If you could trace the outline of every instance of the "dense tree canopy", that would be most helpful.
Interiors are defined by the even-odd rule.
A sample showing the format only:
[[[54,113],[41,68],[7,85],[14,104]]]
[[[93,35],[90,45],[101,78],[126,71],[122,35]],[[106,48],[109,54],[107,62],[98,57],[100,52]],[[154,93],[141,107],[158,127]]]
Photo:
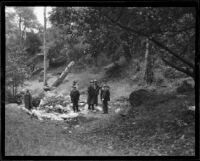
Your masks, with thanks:
[[[90,44],[90,47],[92,51],[92,55],[96,56],[98,52],[107,49],[112,56],[116,58],[117,51],[121,48],[128,61],[137,51],[133,49],[143,48],[145,39],[147,38],[153,43],[154,49],[154,54],[156,54],[168,65],[194,78],[194,62],[195,48],[194,44],[195,38],[195,9],[187,7],[167,7],[165,8],[161,7],[157,8],[153,7],[77,7],[57,7],[52,12],[50,19],[55,26],[68,26],[72,23],[75,23],[79,35],[85,35],[85,41]],[[65,31],[70,33],[70,27]]]
[[[193,78],[195,77],[195,66],[194,62],[195,56],[195,23],[196,13],[195,8],[187,7],[54,7],[51,12],[49,19],[52,25],[46,32],[46,51],[51,63],[58,59],[64,62],[68,62],[72,60],[83,63],[97,65],[99,57],[103,55],[111,61],[116,63],[123,56],[126,60],[126,64],[131,64],[132,60],[136,60],[139,62],[146,62],[146,73],[153,73],[151,69],[154,65],[154,61],[161,60],[164,64],[173,68]],[[34,7],[14,7],[14,12],[6,12],[6,58],[7,56],[6,68],[8,76],[14,81],[17,77],[12,74],[15,73],[24,77],[34,68],[29,69],[26,62],[30,62],[36,54],[42,52],[43,34],[44,31],[42,26],[38,21],[33,11]]]

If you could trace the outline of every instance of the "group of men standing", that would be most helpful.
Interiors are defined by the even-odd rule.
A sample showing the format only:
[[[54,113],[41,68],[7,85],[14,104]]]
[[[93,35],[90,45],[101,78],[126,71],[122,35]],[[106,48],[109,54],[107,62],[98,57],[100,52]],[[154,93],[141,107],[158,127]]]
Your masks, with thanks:
[[[92,111],[96,110],[95,109],[95,106],[98,106],[98,96],[100,92],[100,98],[102,102],[103,108],[103,113],[108,113],[108,101],[110,101],[110,94],[109,87],[106,85],[104,84],[101,88],[98,84],[97,80],[92,80],[91,79],[90,84],[87,90],[88,97],[87,98],[88,109]],[[80,95],[80,94],[77,88],[77,82],[74,81],[73,83],[72,90],[70,93],[71,100],[73,104],[73,108],[74,112],[78,112],[79,111],[78,107],[78,103]]]
[[[104,86],[99,86],[97,80],[92,80],[91,79],[90,84],[87,90],[87,100],[88,108],[90,111],[94,111],[95,110],[95,106],[98,106],[98,97],[100,93],[100,98],[102,102],[103,108],[103,113],[108,113],[108,101],[110,101],[110,94],[109,87],[105,84],[102,85]],[[78,112],[80,111],[78,107],[79,97],[80,99],[80,93],[77,87],[77,83],[78,82],[74,81],[72,87],[72,89],[70,93],[71,100],[73,104],[73,108],[74,112]],[[25,108],[31,110],[33,106],[32,103],[32,97],[30,92],[28,91],[30,90],[26,90],[24,97]]]

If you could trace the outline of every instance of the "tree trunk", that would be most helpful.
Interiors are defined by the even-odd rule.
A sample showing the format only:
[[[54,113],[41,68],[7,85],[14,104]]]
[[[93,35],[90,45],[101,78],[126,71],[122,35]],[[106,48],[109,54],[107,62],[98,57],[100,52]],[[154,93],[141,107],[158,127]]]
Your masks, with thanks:
[[[146,45],[145,58],[145,69],[144,80],[145,80],[147,84],[151,84],[153,81],[153,69],[152,71],[153,64],[151,55],[149,51],[150,51],[150,46],[148,38],[146,41]]]
[[[96,56],[94,58],[96,68],[98,65],[98,56]]]
[[[15,85],[13,80],[13,97],[15,97]]]
[[[124,55],[128,63],[130,61],[132,57],[131,52],[129,45],[128,45],[124,43],[123,44]]]
[[[20,35],[19,40],[19,45],[21,51],[22,48],[22,32],[21,25],[22,19],[20,14],[19,21],[19,31]]]
[[[74,61],[73,61],[71,62],[70,62],[63,72],[61,74],[57,80],[53,83],[52,87],[56,87],[60,85],[70,71],[71,67],[74,65]]]
[[[44,35],[43,39],[44,43],[43,45],[44,49],[44,79],[43,77],[44,80],[43,81],[45,87],[47,85],[46,74],[46,65],[47,67],[46,60],[46,7],[44,7]]]

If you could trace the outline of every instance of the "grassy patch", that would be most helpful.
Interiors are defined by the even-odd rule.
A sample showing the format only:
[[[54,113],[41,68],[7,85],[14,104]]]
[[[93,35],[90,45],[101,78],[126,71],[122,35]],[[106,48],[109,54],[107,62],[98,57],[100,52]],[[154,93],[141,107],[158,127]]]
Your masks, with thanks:
[[[70,122],[46,121],[40,121],[33,118],[13,106],[9,108],[6,108],[6,130],[5,128],[6,155],[136,155],[134,156],[145,155],[149,156],[152,155],[194,155],[194,138],[195,134],[194,123],[194,117],[186,111],[183,102],[186,101],[190,104],[194,103],[194,93],[187,93],[185,98],[177,97],[175,93],[162,95],[158,95],[154,94],[150,95],[150,99],[144,101],[142,105],[132,108],[127,116],[123,117],[112,114],[111,113],[109,118],[102,114],[102,118],[86,118],[82,116],[78,117],[69,123]],[[126,98],[118,101],[122,103]],[[79,125],[78,129],[75,125]]]

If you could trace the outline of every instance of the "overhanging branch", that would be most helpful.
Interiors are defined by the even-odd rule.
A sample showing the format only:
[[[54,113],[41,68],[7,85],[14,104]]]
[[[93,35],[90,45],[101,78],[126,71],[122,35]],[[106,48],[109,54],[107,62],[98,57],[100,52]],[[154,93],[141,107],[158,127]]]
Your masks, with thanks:
[[[194,78],[194,77],[193,73],[188,70],[185,69],[177,66],[163,58],[162,59],[165,63],[171,67],[172,67],[181,72],[185,73],[185,74],[190,76]]]
[[[180,60],[181,61],[186,64],[192,68],[194,68],[194,65],[190,62],[188,61],[184,58],[180,56],[174,52],[166,46],[156,40],[148,35],[142,32],[137,31],[129,27],[127,27],[118,22],[115,21],[108,16],[104,14],[101,15],[103,15],[109,20],[113,23],[120,27],[121,28],[131,32],[138,36],[142,36],[147,38],[151,41],[155,43],[155,44],[163,49],[164,49],[169,53]]]

